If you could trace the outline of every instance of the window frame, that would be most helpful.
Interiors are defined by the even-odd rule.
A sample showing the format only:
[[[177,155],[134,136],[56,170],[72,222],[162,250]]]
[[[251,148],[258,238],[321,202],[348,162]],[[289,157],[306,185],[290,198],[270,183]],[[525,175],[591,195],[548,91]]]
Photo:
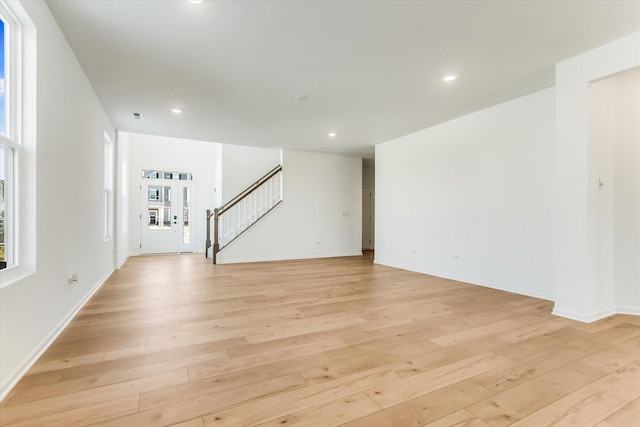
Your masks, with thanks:
[[[4,205],[3,216],[0,220],[2,222],[3,240],[2,245],[3,247],[4,261],[6,265],[2,270],[15,266],[14,246],[14,204],[13,190],[15,178],[15,151],[13,147],[5,142],[3,137],[0,141],[0,151],[4,151],[6,158],[2,159],[0,155],[0,162],[4,161],[5,175],[12,178],[8,183],[6,179],[2,181],[2,188],[0,191],[4,197],[0,200],[0,206]]]
[[[13,160],[12,164],[11,207],[10,211],[12,216],[11,224],[7,228],[11,232],[13,264],[0,271],[0,288],[4,288],[18,282],[36,272],[36,224],[37,220],[36,197],[36,156],[36,107],[37,63],[36,52],[37,44],[36,29],[23,4],[15,1],[0,0],[0,14],[7,28],[5,39],[5,89],[7,93],[5,100],[7,119],[5,130],[7,136],[0,136],[3,144],[11,147]]]
[[[19,181],[18,170],[18,164],[20,156],[21,106],[20,98],[21,90],[21,59],[22,45],[20,24],[4,0],[0,5],[0,18],[3,22],[4,32],[4,44],[3,48],[4,58],[4,134],[0,134],[0,143],[7,156],[5,163],[5,178],[3,184],[5,209],[3,222],[4,242],[4,255],[6,266],[1,271],[9,270],[19,265],[19,241],[17,237],[17,218],[19,218],[19,207],[17,203],[17,190]]]

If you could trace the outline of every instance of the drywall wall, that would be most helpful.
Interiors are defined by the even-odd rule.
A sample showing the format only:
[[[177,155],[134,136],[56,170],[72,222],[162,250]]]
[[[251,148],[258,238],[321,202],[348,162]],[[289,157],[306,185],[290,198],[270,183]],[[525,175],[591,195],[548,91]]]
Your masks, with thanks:
[[[35,219],[36,236],[21,236],[21,245],[35,247],[37,265],[34,272],[0,290],[0,364],[1,392],[3,396],[45,349],[87,299],[108,276],[114,268],[114,239],[105,240],[103,234],[103,144],[105,131],[115,141],[115,131],[90,84],[45,2],[21,2],[33,22],[36,32],[28,35],[26,42],[31,43],[29,37],[33,36],[37,46],[36,61],[24,64],[35,69],[37,74],[36,114],[35,123],[24,123],[35,128],[27,130],[29,134],[37,135],[37,152],[24,153],[30,157],[35,156],[36,160],[24,188],[35,185],[34,192],[25,194],[25,198],[35,197],[35,204],[29,212],[19,212],[21,220]],[[69,285],[66,277],[75,272],[80,280],[75,284]]]
[[[223,144],[221,147],[222,159],[221,161],[222,203],[226,203],[281,163],[281,150],[277,149],[270,149]]]
[[[596,234],[597,243],[593,249],[599,265],[592,272],[597,276],[592,278],[599,284],[594,290],[593,298],[601,301],[603,306],[614,307],[614,291],[615,287],[614,266],[614,168],[613,158],[615,149],[615,90],[611,90],[616,82],[602,82],[592,86],[588,92],[589,137],[590,141],[588,157],[595,160],[591,166],[597,169],[598,182],[590,191],[589,204],[588,208],[591,213],[588,217],[589,226],[593,228]]]
[[[615,190],[614,209],[614,258],[614,274],[616,287],[615,300],[617,312],[640,315],[640,149],[640,67],[617,77],[616,85],[616,116],[614,165],[614,186]]]
[[[361,215],[362,163],[360,158],[348,157],[289,150],[284,150],[283,155],[283,202],[219,254],[219,262],[223,263],[356,255],[361,255]]]
[[[216,184],[216,169],[220,168],[219,148],[217,143],[130,133],[127,135],[129,147],[129,255],[135,255],[140,254],[140,231],[141,197],[140,193],[141,173],[143,169],[188,172],[193,173],[195,189],[195,197],[193,209],[194,219],[192,225],[192,235],[195,240],[195,252],[204,252],[205,240],[205,226],[206,210],[216,208],[216,194],[220,191]],[[147,215],[143,215],[145,222]]]
[[[376,146],[376,262],[387,265],[549,299],[553,297],[552,274],[553,269],[551,229],[554,125],[554,89],[550,88]]]
[[[640,123],[637,118],[640,107],[640,67],[590,83],[588,96],[589,108],[589,156],[594,158],[592,165],[598,177],[598,189],[590,200],[591,219],[596,233],[596,274],[597,286],[594,290],[595,298],[605,307],[612,307],[617,312],[640,315],[640,210]]]
[[[602,161],[597,154],[601,150],[589,136],[589,83],[602,78],[640,66],[640,31],[557,64],[556,69],[556,111],[555,186],[553,244],[555,262],[554,275],[555,300],[554,313],[561,316],[588,322],[604,317],[617,311],[612,302],[615,298],[610,285],[610,278],[605,277],[606,263],[612,264],[611,258],[601,259],[602,251],[603,207],[595,201],[605,197],[599,187],[599,179],[602,172]]]
[[[130,203],[129,196],[129,189],[130,185],[129,176],[129,160],[130,156],[129,151],[129,133],[121,132],[117,132],[116,149],[116,160],[115,205],[116,217],[115,232],[116,254],[116,267],[119,268],[126,260],[129,255],[130,234],[129,221],[129,207]]]

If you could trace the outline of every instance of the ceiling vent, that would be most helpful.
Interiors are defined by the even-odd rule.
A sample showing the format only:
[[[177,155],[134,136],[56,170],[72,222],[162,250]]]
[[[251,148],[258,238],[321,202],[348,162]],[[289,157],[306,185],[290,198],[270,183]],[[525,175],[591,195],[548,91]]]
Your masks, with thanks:
[[[141,119],[141,114],[136,112],[134,112],[133,115],[134,118],[137,119]]]

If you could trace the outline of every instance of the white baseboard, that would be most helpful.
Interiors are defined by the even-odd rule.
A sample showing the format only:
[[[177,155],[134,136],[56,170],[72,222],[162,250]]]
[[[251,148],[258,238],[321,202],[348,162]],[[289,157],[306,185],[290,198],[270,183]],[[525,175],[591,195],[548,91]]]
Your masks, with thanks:
[[[125,263],[128,259],[129,258],[128,256],[124,258],[119,264],[116,268],[116,269],[120,269]]]
[[[553,295],[524,288],[515,287],[497,283],[489,282],[472,278],[434,271],[414,270],[416,269],[400,266],[399,266],[381,261],[376,258],[373,263],[383,265],[390,267],[397,268],[433,276],[457,281],[498,290],[550,301],[554,300]]]
[[[616,306],[616,310],[615,310],[617,314],[631,315],[640,316],[640,307],[619,306]]]
[[[590,314],[585,315],[585,314],[572,311],[556,307],[555,306],[551,313],[557,316],[574,320],[585,323],[591,323],[615,314],[618,312],[615,308],[610,308],[606,309]]]
[[[555,306],[551,314],[585,323],[591,323],[616,314],[640,316],[640,308],[636,307],[622,306],[616,306],[616,307],[604,309],[588,315],[556,307]]]
[[[296,255],[280,257],[265,257],[241,259],[224,260],[222,256],[218,255],[218,264],[233,264],[240,263],[263,262],[279,261],[296,260],[311,259],[328,258],[345,257],[354,256],[362,256],[363,254],[361,250],[356,252],[349,252],[333,254],[316,254],[297,256]]]
[[[26,359],[19,368],[12,373],[8,375],[8,381],[0,385],[0,400],[1,402],[36,362],[55,340],[87,302],[100,288],[115,270],[111,269],[96,283],[90,292],[82,300],[78,302],[65,318],[63,318],[49,334],[42,341]]]

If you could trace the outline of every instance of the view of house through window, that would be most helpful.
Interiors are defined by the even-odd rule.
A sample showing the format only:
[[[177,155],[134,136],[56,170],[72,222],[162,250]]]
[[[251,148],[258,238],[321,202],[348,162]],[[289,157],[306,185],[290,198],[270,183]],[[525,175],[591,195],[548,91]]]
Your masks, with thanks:
[[[13,264],[13,244],[12,240],[13,222],[12,190],[13,186],[13,164],[15,144],[13,143],[12,136],[8,131],[8,120],[6,72],[7,56],[6,42],[7,42],[7,26],[4,18],[0,16],[0,269],[4,269]]]
[[[191,173],[179,172],[174,172],[151,170],[142,170],[142,178],[149,179],[161,179],[190,181],[193,180],[193,176]]]
[[[9,189],[7,185],[11,182],[7,179],[12,165],[12,151],[10,147],[0,144],[0,269],[5,269],[10,261],[10,254],[8,249],[9,235],[6,225],[9,218],[7,211],[9,206]]]
[[[154,185],[149,187],[148,192],[148,198],[149,202],[148,207],[149,218],[148,227],[153,230],[162,229],[171,229],[171,205],[172,201],[171,196],[171,186],[159,185]]]

